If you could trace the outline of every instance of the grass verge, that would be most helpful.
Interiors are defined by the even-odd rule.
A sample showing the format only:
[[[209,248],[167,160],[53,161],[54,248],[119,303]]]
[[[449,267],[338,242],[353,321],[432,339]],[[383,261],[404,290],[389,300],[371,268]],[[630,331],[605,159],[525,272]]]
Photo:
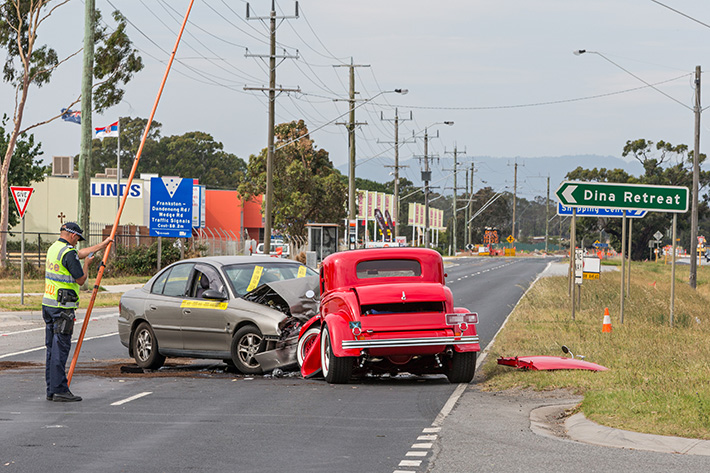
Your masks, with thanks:
[[[42,296],[28,296],[26,295],[24,299],[24,305],[20,304],[21,300],[19,296],[14,296],[0,297],[0,311],[41,311],[41,306]],[[95,308],[104,307],[114,307],[118,310],[119,301],[122,294],[118,293],[98,293],[94,306]],[[87,308],[91,297],[91,292],[81,293],[80,300],[80,308]]]
[[[620,323],[619,310],[620,272],[603,272],[599,281],[585,281],[582,289],[581,307],[572,321],[567,279],[563,277],[542,278],[524,297],[499,335],[483,368],[485,378],[484,389],[531,388],[537,390],[569,389],[585,396],[580,408],[587,418],[607,426],[640,432],[704,439],[710,439],[710,310],[710,269],[698,266],[698,290],[692,290],[687,283],[688,266],[676,266],[674,326],[669,326],[671,266],[655,263],[633,263],[630,293],[625,301],[624,324]],[[566,345],[576,354],[586,355],[586,360],[611,368],[605,372],[577,371],[523,371],[496,364],[498,356],[546,355],[563,356],[561,345]],[[604,308],[610,308],[613,333],[602,333]]]
[[[112,285],[133,284],[143,284],[151,277],[145,276],[129,276],[131,277],[102,278],[101,283],[102,286]],[[13,279],[0,279],[0,293],[6,294],[9,293],[20,293],[20,279],[11,278]],[[25,279],[24,283],[25,293],[39,293],[44,292],[45,279]],[[87,279],[88,284],[92,287],[97,277]]]

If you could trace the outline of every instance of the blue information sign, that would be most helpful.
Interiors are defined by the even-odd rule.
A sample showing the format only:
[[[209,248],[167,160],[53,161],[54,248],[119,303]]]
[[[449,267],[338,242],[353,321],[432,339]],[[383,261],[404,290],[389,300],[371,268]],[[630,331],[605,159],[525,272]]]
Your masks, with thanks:
[[[576,215],[579,217],[615,217],[622,218],[624,209],[603,208],[581,207],[577,207],[577,211]],[[633,209],[627,209],[626,218],[642,218],[647,214],[647,210]],[[570,206],[565,206],[558,202],[558,207],[557,214],[562,215],[569,216],[573,215],[573,211],[574,207]]]
[[[151,236],[182,238],[191,237],[192,233],[193,179],[174,177],[164,177],[160,178],[152,177],[151,182],[150,216],[149,227]]]

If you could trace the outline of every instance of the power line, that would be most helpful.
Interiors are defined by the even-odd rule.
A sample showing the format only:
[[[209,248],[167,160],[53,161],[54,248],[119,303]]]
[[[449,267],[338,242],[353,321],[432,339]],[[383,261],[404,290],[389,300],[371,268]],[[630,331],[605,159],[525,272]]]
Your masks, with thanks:
[[[534,103],[508,105],[486,106],[462,107],[415,106],[411,105],[395,105],[413,109],[436,110],[488,110],[509,109],[526,108],[576,102],[601,98],[637,91],[675,81],[692,75],[692,73],[687,73],[677,77],[663,81],[647,85],[619,91],[576,98]],[[380,104],[380,106],[392,106],[388,104],[384,105]]]

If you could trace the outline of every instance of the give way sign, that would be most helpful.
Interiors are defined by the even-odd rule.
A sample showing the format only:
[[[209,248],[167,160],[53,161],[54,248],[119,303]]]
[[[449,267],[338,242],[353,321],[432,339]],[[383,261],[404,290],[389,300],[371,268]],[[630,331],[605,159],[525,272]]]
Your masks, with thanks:
[[[13,197],[18,209],[21,218],[23,218],[29,201],[31,196],[34,189],[30,187],[10,187]]]

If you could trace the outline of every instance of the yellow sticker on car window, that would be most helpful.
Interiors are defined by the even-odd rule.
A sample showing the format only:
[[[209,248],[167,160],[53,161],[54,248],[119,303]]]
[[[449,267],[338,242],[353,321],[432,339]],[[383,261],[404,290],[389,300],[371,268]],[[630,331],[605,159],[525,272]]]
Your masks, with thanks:
[[[257,287],[262,274],[264,269],[262,266],[256,266],[254,267],[254,271],[251,278],[250,282],[246,290],[248,293]]]
[[[307,270],[305,266],[300,266],[298,269],[297,278],[305,277],[306,276],[306,272]]]
[[[181,308],[200,308],[207,309],[226,310],[228,306],[228,302],[224,302],[201,300],[183,300],[181,304]]]

